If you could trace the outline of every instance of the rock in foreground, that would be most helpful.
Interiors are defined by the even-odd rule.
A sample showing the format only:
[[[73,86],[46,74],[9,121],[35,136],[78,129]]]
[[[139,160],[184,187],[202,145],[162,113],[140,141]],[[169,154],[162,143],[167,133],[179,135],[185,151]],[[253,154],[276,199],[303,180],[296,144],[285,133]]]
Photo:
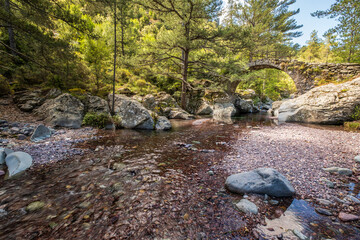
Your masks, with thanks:
[[[8,168],[9,177],[11,177],[29,168],[32,164],[32,158],[29,154],[22,152],[15,152],[8,155],[7,156],[5,160]]]
[[[38,142],[51,137],[51,130],[45,126],[41,124],[35,130],[30,139],[34,142]]]
[[[279,197],[290,197],[295,194],[295,190],[291,184],[284,176],[274,169],[270,168],[261,168],[248,172],[241,173],[232,175],[228,177],[225,184],[228,189],[233,192],[238,193],[249,193],[266,194],[270,196]]]
[[[235,205],[241,211],[247,214],[256,214],[258,213],[258,209],[256,205],[248,200],[247,199],[243,199]]]

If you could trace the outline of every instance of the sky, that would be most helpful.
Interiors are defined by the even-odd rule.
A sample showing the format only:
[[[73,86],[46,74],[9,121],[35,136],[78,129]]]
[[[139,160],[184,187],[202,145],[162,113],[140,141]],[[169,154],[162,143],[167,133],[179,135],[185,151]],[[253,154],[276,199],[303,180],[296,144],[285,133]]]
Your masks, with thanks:
[[[309,14],[318,10],[325,10],[329,9],[332,4],[335,3],[335,0],[297,0],[291,7],[292,11],[293,10],[300,8],[300,13],[295,16],[296,21],[300,25],[304,26],[299,30],[303,32],[303,34],[301,37],[293,39],[293,43],[298,43],[301,45],[305,45],[307,40],[309,40],[311,32],[314,30],[318,31],[318,37],[322,37],[325,32],[331,28],[337,25],[336,19],[321,18],[313,17]]]
[[[318,31],[318,37],[322,37],[325,32],[331,28],[332,28],[338,24],[335,19],[322,18],[312,17],[310,14],[318,10],[325,10],[329,9],[332,4],[335,3],[335,0],[297,0],[294,4],[290,6],[290,10],[295,10],[300,8],[300,13],[294,16],[297,21],[297,25],[304,25],[299,31],[303,31],[303,36],[293,39],[293,42],[301,45],[305,45],[307,40],[309,40],[311,32],[314,30]],[[227,0],[222,1],[226,4]],[[241,2],[243,0],[237,0]]]

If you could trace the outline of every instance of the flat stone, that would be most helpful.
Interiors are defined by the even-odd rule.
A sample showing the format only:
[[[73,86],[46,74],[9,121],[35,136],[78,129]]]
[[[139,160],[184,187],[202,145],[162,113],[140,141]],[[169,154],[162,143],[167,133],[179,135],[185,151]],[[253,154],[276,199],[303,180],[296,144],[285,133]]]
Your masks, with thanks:
[[[253,171],[236,174],[232,175],[228,177],[225,184],[228,189],[233,192],[238,193],[249,193],[266,194],[270,196],[281,197],[290,197],[295,194],[295,190],[289,181],[281,174],[274,169],[270,168],[260,168]]]
[[[247,214],[256,214],[258,213],[258,209],[256,205],[248,200],[247,199],[243,199],[237,203],[236,206],[239,210]]]
[[[272,205],[278,205],[279,203],[279,201],[275,200],[269,200],[269,203]]]
[[[32,158],[29,154],[22,152],[14,152],[6,156],[6,158],[5,161],[8,168],[9,177],[11,177],[29,168],[32,164]]]
[[[355,215],[342,212],[340,212],[338,217],[339,217],[340,220],[344,222],[353,221],[360,220],[360,216]]]
[[[34,142],[38,142],[51,137],[51,130],[45,126],[41,124],[42,125],[37,126],[37,127],[31,137],[30,140]]]
[[[320,214],[328,216],[332,216],[333,215],[329,210],[321,208],[315,208],[315,211]]]
[[[351,176],[353,173],[353,171],[347,168],[333,167],[329,167],[331,168],[324,168],[323,170],[330,173],[338,173],[340,175]]]
[[[317,199],[317,202],[322,205],[329,206],[333,204],[332,202],[326,199]]]

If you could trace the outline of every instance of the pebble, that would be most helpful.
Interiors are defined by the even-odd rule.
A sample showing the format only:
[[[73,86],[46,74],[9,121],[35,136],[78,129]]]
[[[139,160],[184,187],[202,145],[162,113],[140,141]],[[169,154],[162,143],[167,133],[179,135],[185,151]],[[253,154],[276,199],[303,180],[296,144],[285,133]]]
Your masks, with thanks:
[[[6,216],[8,214],[7,211],[3,210],[5,209],[0,209],[0,217]]]
[[[333,215],[329,210],[321,208],[315,208],[315,211],[320,214],[328,216],[332,216]]]
[[[256,214],[258,213],[258,209],[256,205],[250,201],[246,199],[241,199],[236,205],[237,209],[247,214]]]
[[[213,174],[215,173],[211,170],[207,172],[209,173],[208,174],[211,176],[215,175]]]
[[[345,222],[350,221],[355,221],[360,219],[360,216],[355,215],[342,212],[339,213],[339,218],[340,220]]]
[[[279,203],[279,201],[275,200],[269,200],[269,203],[272,205],[278,205]]]
[[[355,157],[354,160],[355,162],[360,163],[360,155],[359,155]]]
[[[360,204],[360,200],[353,196],[349,195],[347,195],[347,198],[354,202],[358,204]]]
[[[326,199],[317,199],[317,202],[321,205],[329,206],[333,204],[332,202]]]

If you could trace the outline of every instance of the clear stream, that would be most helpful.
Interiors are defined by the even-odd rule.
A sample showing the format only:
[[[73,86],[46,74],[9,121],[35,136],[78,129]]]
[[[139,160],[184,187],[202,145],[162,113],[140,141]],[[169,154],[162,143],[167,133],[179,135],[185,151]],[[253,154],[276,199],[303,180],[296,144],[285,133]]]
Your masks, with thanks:
[[[265,115],[249,115],[223,123],[207,119],[202,119],[187,121],[172,121],[174,130],[167,132],[120,130],[114,132],[99,131],[100,138],[82,143],[75,147],[86,149],[86,154],[47,166],[32,169],[18,178],[0,182],[0,224],[0,239],[231,239],[252,239],[254,235],[252,229],[256,229],[260,239],[297,239],[293,232],[294,229],[313,239],[360,239],[360,232],[358,228],[333,221],[329,218],[316,213],[312,204],[303,200],[291,199],[281,199],[278,206],[267,205],[265,212],[272,216],[262,225],[236,211],[233,204],[243,197],[233,194],[224,189],[224,182],[229,173],[215,167],[221,165],[223,158],[233,151],[232,145],[243,132],[248,130],[249,126],[256,127],[265,125],[269,126],[277,124]],[[40,201],[42,206],[32,212],[27,208],[28,204]],[[350,187],[351,191],[358,191],[355,186]],[[280,208],[282,214],[276,214]]]

